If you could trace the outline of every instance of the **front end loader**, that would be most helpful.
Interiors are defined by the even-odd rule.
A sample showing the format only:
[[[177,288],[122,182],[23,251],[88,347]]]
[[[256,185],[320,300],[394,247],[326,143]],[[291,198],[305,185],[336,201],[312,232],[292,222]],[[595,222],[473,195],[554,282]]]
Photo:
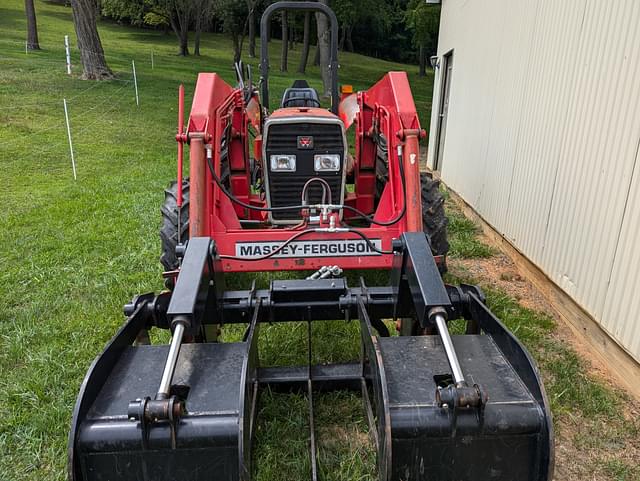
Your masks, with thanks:
[[[126,321],[88,370],[74,409],[68,447],[69,480],[76,481],[241,481],[249,481],[260,466],[253,466],[252,447],[262,390],[305,393],[309,403],[310,480],[319,479],[312,399],[317,391],[352,390],[360,393],[377,453],[377,477],[382,481],[550,481],[553,474],[553,432],[550,409],[536,365],[524,347],[491,312],[479,287],[445,285],[440,274],[446,267],[446,220],[437,182],[420,172],[419,141],[423,136],[405,72],[390,72],[365,92],[338,93],[337,20],[330,8],[318,2],[277,2],[267,8],[262,19],[262,56],[259,89],[254,87],[251,72],[237,64],[238,86],[232,87],[215,74],[200,73],[186,130],[183,125],[184,93],[179,89],[178,178],[165,192],[161,238],[166,291],[139,295],[124,307]],[[331,23],[331,107],[324,109],[318,93],[302,80],[284,92],[280,108],[270,112],[267,28],[272,14],[281,10],[320,11]],[[309,363],[299,366],[262,367],[257,347],[263,323],[304,322],[308,327]],[[349,363],[313,365],[311,323],[339,319],[359,324],[361,356]],[[266,289],[225,290],[228,272],[313,271],[306,279],[273,280]],[[377,269],[389,272],[384,286],[348,285],[343,270]],[[218,342],[218,330],[234,323],[246,326],[240,342]],[[170,330],[170,344],[150,344],[150,329]],[[464,320],[464,334],[451,335],[449,322]],[[183,177],[183,145],[189,148],[189,178]],[[399,335],[391,335],[386,320],[396,320]]]

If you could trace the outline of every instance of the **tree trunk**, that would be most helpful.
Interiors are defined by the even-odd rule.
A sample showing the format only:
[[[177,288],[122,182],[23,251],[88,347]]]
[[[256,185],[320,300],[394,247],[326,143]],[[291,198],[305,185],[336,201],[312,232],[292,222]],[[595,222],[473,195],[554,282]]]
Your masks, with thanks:
[[[33,0],[25,0],[25,11],[27,19],[27,50],[40,50],[38,38],[36,15]]]
[[[319,45],[316,45],[316,47],[314,55],[313,65],[315,66],[319,66],[320,64],[320,49]]]
[[[254,58],[256,57],[256,40],[255,17],[255,9],[250,7],[248,21],[249,50],[249,57]]]
[[[305,74],[306,70],[308,59],[310,44],[310,28],[311,12],[305,12],[304,24],[303,41],[303,46],[300,59],[300,63],[298,68],[298,72]]]
[[[350,52],[354,52],[354,48],[352,38],[353,25],[351,25],[347,28],[346,37],[346,49]]]
[[[103,50],[97,28],[96,15],[96,4],[91,0],[71,0],[74,24],[83,67],[83,78],[92,80],[109,79],[114,77],[106,62]]]
[[[422,77],[426,76],[426,54],[424,45],[420,45],[419,50],[419,76]]]
[[[232,33],[232,37],[234,48],[234,64],[239,63],[241,59],[242,49],[242,43],[241,37],[240,35],[236,33]]]
[[[200,43],[202,27],[202,22],[203,24],[202,18],[205,12],[199,11],[195,14],[197,15],[196,20],[195,26],[194,45],[194,55],[200,56]]]
[[[287,72],[288,60],[288,25],[287,12],[283,10],[282,15],[282,40],[281,57],[280,72]]]
[[[188,29],[191,15],[189,10],[185,8],[184,10],[180,11],[176,5],[170,16],[170,24],[179,42],[179,55],[184,56],[189,56],[188,43]]]
[[[331,74],[329,70],[330,54],[330,38],[329,21],[326,15],[322,13],[316,13],[316,18],[318,34],[318,40],[319,62],[323,84],[323,97],[328,98],[331,94]],[[321,3],[328,4],[328,0],[322,0]]]
[[[289,37],[288,35],[289,43],[289,48],[290,50],[294,50],[296,41],[296,23],[297,17],[296,15],[292,15],[288,20],[289,30]]]
[[[341,29],[341,33],[338,47],[340,51],[344,51],[344,47],[346,38],[346,33],[347,29],[346,25],[342,25]]]

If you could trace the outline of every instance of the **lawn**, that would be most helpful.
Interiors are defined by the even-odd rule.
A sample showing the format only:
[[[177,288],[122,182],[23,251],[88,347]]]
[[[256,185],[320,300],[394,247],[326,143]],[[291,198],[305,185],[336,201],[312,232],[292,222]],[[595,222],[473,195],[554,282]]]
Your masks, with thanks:
[[[67,33],[75,44],[70,8],[44,2],[36,2],[42,52],[24,54],[25,25],[22,0],[4,0],[0,9],[0,162],[4,187],[0,239],[0,480],[64,480],[67,430],[77,390],[89,364],[122,322],[122,305],[136,294],[162,289],[158,233],[163,190],[175,176],[175,133],[178,84],[185,83],[188,103],[198,71],[218,71],[228,82],[234,82],[231,41],[220,35],[204,35],[201,57],[178,58],[175,38],[155,31],[133,29],[106,22],[99,26],[108,61],[118,76],[116,81],[95,83],[80,81],[77,49],[73,48],[74,75],[65,74],[63,39]],[[541,361],[562,439],[590,457],[584,464],[602,479],[631,480],[640,476],[630,460],[621,454],[638,435],[638,423],[624,421],[625,396],[586,374],[583,361],[556,337],[551,317],[523,307],[504,291],[488,289],[491,305]],[[347,392],[319,396],[317,404],[322,479],[338,480],[375,479],[375,462],[359,398]],[[308,479],[306,399],[268,392],[262,399],[256,446],[256,480]],[[408,70],[423,127],[428,126],[433,77],[418,78],[417,68],[346,53],[341,56],[340,80],[364,90],[389,70]],[[265,326],[259,352],[265,364],[304,362],[306,332],[302,325]],[[349,360],[358,354],[356,323],[332,322],[313,326],[317,361]],[[488,259],[497,254],[479,239],[477,229],[450,204],[453,263],[475,258]],[[79,178],[73,180],[61,99],[67,98]],[[272,68],[272,98],[274,103],[298,75],[281,73]],[[130,61],[136,60],[141,105],[136,108]],[[450,280],[477,280],[462,268],[454,269]],[[310,68],[309,81],[319,86],[317,68]],[[299,46],[290,57],[290,71],[295,71]],[[226,340],[238,337],[238,330],[226,329],[223,335]],[[248,276],[239,276],[231,282],[247,287]],[[278,42],[272,47],[272,66],[277,66]],[[277,416],[281,421],[268,423],[263,420]],[[251,59],[256,73],[258,61]]]

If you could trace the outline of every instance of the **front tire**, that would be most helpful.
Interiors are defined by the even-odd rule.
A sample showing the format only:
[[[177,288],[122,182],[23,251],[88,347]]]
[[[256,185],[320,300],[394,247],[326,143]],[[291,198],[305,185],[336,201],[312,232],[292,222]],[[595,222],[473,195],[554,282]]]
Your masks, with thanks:
[[[425,173],[420,174],[422,192],[421,196],[422,204],[422,209],[423,229],[429,238],[432,252],[434,256],[440,256],[443,258],[442,262],[439,266],[440,271],[443,275],[447,271],[446,262],[446,256],[449,250],[449,244],[447,234],[448,219],[446,216],[444,204],[445,200],[443,194],[439,189],[440,185],[440,181],[432,178],[431,174]]]
[[[160,230],[161,248],[162,249],[160,261],[166,272],[176,270],[179,266],[179,261],[176,255],[176,248],[179,242],[183,244],[188,240],[189,232],[189,179],[184,179],[182,185],[182,205],[179,212],[177,203],[178,193],[178,184],[174,180],[165,191],[165,198],[161,210],[162,218],[163,222]]]

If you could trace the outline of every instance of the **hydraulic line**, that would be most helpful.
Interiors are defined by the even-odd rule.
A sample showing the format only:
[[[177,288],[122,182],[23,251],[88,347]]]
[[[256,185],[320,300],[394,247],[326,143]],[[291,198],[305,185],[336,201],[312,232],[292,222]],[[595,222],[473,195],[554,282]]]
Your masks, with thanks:
[[[233,195],[224,185],[216,173],[212,164],[211,157],[208,152],[206,156],[208,166],[214,181],[226,196],[233,202],[244,208],[262,212],[277,212],[306,209],[311,206],[306,205],[275,207],[261,207],[245,203]],[[372,224],[380,226],[390,226],[395,224],[403,218],[406,212],[406,184],[404,176],[404,167],[401,157],[399,163],[400,176],[403,190],[403,206],[401,211],[397,217],[388,221],[378,221],[356,208],[348,205],[337,205],[332,207],[339,209],[344,209],[355,213],[358,217],[367,221]]]
[[[327,196],[328,198],[328,204],[332,204],[332,196],[331,189],[327,181],[319,177],[311,177],[304,185],[302,191],[302,200],[303,204],[307,204],[307,190],[313,182],[317,182],[321,184],[323,189],[322,200],[322,204],[327,204]]]

